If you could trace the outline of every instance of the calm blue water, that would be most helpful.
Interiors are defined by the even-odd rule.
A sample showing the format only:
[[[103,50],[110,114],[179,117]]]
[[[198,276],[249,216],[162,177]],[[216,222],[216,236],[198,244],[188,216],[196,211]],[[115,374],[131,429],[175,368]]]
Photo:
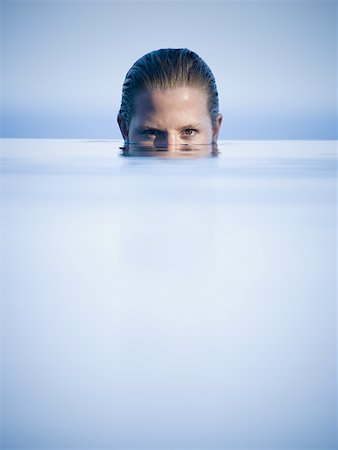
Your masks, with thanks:
[[[44,140],[2,140],[2,231],[1,235],[3,295],[1,310],[1,416],[2,449],[85,448],[202,449],[241,448],[335,449],[337,441],[337,339],[336,141],[221,142],[217,158],[122,157],[118,141]]]

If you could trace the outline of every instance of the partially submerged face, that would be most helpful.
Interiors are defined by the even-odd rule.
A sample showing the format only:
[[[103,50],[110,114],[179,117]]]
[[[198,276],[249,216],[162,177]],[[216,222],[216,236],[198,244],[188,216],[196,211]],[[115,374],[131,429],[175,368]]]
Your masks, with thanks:
[[[191,146],[195,148],[200,145],[216,144],[222,119],[221,113],[217,116],[216,123],[213,124],[208,110],[208,99],[205,91],[195,87],[179,87],[165,90],[155,89],[142,91],[136,95],[133,114],[128,128],[123,120],[119,119],[119,124],[126,143],[134,145],[172,150],[184,146]]]

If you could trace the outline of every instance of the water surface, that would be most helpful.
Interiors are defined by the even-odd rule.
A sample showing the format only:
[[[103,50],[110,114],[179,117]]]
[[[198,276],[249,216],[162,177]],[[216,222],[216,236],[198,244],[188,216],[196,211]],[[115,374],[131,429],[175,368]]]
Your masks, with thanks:
[[[2,265],[3,295],[1,314],[2,343],[1,356],[2,448],[56,448],[167,449],[190,448],[288,448],[335,449],[337,436],[336,315],[336,141],[310,141],[220,142],[218,156],[199,155],[169,158],[165,155],[122,157],[119,141],[47,140],[2,140]]]

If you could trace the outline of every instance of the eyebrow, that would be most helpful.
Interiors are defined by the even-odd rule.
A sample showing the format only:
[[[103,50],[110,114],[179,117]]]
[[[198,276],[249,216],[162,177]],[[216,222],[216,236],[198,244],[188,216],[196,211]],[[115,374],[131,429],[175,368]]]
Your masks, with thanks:
[[[201,125],[200,123],[196,123],[194,124],[190,124],[183,127],[180,127],[179,130],[188,129],[194,128],[198,128],[202,126]]]
[[[141,129],[148,129],[161,131],[161,128],[160,128],[156,126],[152,126],[148,124],[142,124],[138,127],[141,131]],[[199,123],[195,123],[193,124],[189,124],[182,127],[180,127],[176,130],[182,130],[186,129],[197,128],[201,127],[201,124]]]
[[[142,129],[153,129],[158,130],[160,129],[156,126],[154,126],[146,124],[142,124],[137,128]]]

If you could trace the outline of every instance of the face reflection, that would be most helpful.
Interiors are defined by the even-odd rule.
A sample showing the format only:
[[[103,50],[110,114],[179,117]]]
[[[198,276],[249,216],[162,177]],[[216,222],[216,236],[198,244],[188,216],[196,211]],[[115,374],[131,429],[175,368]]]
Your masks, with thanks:
[[[212,124],[208,108],[207,95],[202,89],[190,87],[180,87],[166,90],[145,90],[136,95],[134,112],[128,129],[120,123],[121,130],[127,144],[150,149],[164,149],[172,152],[192,149],[197,150],[199,145],[209,146],[216,143],[221,122],[222,116],[218,115],[216,124]],[[201,147],[201,151],[206,150]]]
[[[219,152],[217,144],[211,144],[196,146],[190,146],[188,145],[171,147],[157,147],[133,144],[127,144],[120,148],[123,152],[123,156],[138,156],[142,157],[147,156],[147,157],[166,158],[164,159],[172,158],[176,159],[178,158],[182,159],[183,158],[188,159],[214,156],[218,156]]]

